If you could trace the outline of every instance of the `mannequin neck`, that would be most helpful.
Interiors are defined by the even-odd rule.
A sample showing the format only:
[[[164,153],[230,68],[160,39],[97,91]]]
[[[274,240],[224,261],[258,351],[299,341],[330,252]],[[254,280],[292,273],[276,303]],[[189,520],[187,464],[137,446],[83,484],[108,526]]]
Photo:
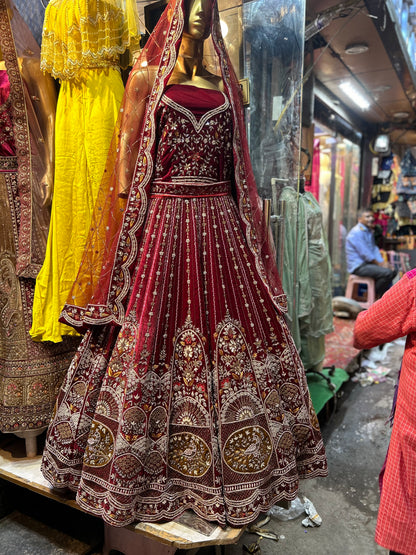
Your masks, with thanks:
[[[197,75],[203,68],[202,64],[203,54],[203,40],[197,40],[184,34],[179,49],[177,64],[179,71],[180,71],[186,74],[190,77]]]

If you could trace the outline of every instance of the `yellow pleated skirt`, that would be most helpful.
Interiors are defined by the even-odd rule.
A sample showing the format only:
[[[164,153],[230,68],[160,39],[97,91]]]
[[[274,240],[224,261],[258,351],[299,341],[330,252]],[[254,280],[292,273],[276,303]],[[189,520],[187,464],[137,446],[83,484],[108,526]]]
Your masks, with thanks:
[[[55,131],[55,168],[54,191],[51,212],[51,219],[45,259],[36,281],[30,336],[36,341],[60,342],[63,335],[78,335],[71,327],[60,323],[58,319],[77,274],[87,238],[92,211],[104,169],[108,151],[113,134],[124,90],[120,74],[115,68],[83,70],[82,80],[62,82],[58,100]]]

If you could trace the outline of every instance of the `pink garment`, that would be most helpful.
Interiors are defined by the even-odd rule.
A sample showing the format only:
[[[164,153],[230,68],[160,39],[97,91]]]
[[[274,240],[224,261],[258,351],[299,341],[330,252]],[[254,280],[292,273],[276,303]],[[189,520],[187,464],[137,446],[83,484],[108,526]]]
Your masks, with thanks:
[[[319,182],[320,172],[320,139],[314,139],[314,143],[312,165],[312,170],[311,183],[309,187],[305,187],[305,189],[312,193],[319,203],[319,192],[320,186]]]
[[[15,144],[13,136],[13,131],[12,112],[10,94],[10,84],[7,72],[4,70],[0,70],[0,156],[15,156],[16,152]]]

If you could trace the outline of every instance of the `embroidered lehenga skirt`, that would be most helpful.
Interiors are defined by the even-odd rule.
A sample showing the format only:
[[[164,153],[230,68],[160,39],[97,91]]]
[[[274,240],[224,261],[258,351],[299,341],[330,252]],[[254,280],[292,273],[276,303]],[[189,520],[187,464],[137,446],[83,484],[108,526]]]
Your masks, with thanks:
[[[35,279],[18,277],[16,273],[16,263],[19,240],[27,245],[41,244],[48,229],[42,229],[42,238],[27,233],[22,239],[21,235],[26,233],[21,228],[21,195],[19,191],[18,172],[18,158],[16,154],[14,141],[11,100],[9,96],[5,102],[0,103],[0,305],[0,432],[18,432],[44,428],[48,426],[57,394],[79,341],[65,341],[59,346],[34,344],[29,335]],[[5,71],[0,71],[0,92],[5,96],[5,91],[9,91],[9,82]],[[31,164],[24,169],[28,172],[37,170],[37,159],[34,155]]]
[[[282,315],[278,313],[258,274],[241,227],[241,219],[232,192],[232,134],[228,100],[218,91],[205,91],[197,96],[189,87],[171,86],[162,99],[158,119],[158,149],[147,217],[138,251],[126,320],[121,327],[107,326],[86,333],[60,393],[43,460],[43,472],[54,486],[75,489],[80,507],[119,527],[135,520],[156,521],[173,518],[190,508],[205,519],[239,526],[251,521],[279,500],[295,498],[300,478],[326,475],[326,461],[317,419],[309,396],[304,371]],[[198,112],[195,102],[205,102]]]

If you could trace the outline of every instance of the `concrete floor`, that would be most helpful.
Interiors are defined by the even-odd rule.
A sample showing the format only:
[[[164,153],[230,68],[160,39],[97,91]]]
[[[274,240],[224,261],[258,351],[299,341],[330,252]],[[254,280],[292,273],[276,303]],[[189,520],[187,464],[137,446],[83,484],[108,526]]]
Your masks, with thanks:
[[[389,441],[390,429],[385,423],[389,416],[395,383],[404,347],[402,343],[390,345],[382,365],[392,369],[384,383],[365,386],[350,381],[342,386],[341,397],[337,403],[337,410],[330,415],[322,414],[322,431],[327,452],[329,468],[329,478],[302,481],[299,493],[311,499],[322,520],[322,526],[315,528],[304,528],[301,523],[306,514],[293,520],[283,521],[272,518],[265,527],[279,537],[279,542],[264,538],[259,541],[260,553],[264,555],[380,555],[389,553],[375,544],[374,537],[379,498],[378,489],[378,475],[383,462]],[[0,552],[7,555],[34,554],[50,555],[71,553],[99,554],[102,540],[102,524],[100,520],[8,483],[0,481],[0,543]],[[197,555],[211,555],[220,551],[224,555],[241,555],[248,552],[243,548],[260,540],[256,535],[245,533],[239,543],[231,546],[224,546],[220,549],[206,548],[200,550]],[[137,552],[137,555],[158,555],[157,543],[148,553]],[[186,555],[186,551],[178,551],[176,555]]]

